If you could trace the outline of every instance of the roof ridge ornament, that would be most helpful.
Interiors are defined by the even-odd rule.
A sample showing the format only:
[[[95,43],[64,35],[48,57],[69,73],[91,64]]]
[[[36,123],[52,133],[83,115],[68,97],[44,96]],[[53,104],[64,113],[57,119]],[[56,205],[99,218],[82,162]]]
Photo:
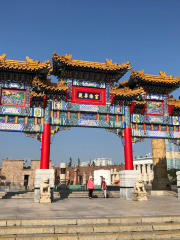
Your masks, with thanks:
[[[140,76],[144,75],[144,69],[142,69],[137,73],[139,73],[139,77]]]
[[[60,79],[58,79],[57,88],[60,87],[64,87],[65,85],[65,81]]]
[[[106,62],[106,66],[109,67],[117,67],[118,65],[118,63],[114,63],[113,65],[112,60],[113,59],[108,60],[107,58],[105,61]]]
[[[161,71],[159,73],[162,78],[165,78],[166,77],[166,73]]]
[[[6,58],[6,54],[2,54],[2,56],[0,56],[0,61],[3,60],[7,59]]]
[[[31,60],[28,56],[26,56],[26,60],[27,64],[34,64],[35,63],[37,65],[41,62],[38,60],[34,62],[32,58]],[[45,61],[45,63],[46,63],[46,62]]]
[[[69,54],[69,56],[66,54],[65,53],[64,59],[66,63],[71,63],[72,61],[72,54]]]

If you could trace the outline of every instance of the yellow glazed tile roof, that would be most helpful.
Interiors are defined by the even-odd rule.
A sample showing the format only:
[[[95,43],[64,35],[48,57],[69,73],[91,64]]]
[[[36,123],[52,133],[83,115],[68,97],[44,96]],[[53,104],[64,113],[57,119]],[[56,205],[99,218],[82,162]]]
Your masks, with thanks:
[[[142,69],[141,71],[137,71],[137,72],[133,70],[131,72],[130,79],[136,77],[140,78],[149,82],[160,83],[166,83],[173,84],[180,83],[180,77],[168,76],[167,77],[164,71],[164,73],[160,71],[159,74],[160,75],[154,75],[144,74],[144,70]]]
[[[176,107],[180,107],[180,100],[177,100],[173,98],[169,98],[168,101],[169,106],[170,105],[174,105]]]
[[[74,60],[72,59],[72,55],[67,56],[67,53],[65,56],[57,55],[59,54],[55,52],[53,55],[52,59],[55,59],[60,60],[60,61],[72,66],[82,67],[86,67],[99,69],[108,70],[118,70],[126,68],[131,69],[133,69],[132,68],[129,62],[120,64],[121,63],[112,63],[112,60],[109,61],[107,58],[105,61],[105,63],[94,62],[78,60]]]
[[[31,59],[28,57],[26,57],[26,61],[9,60],[6,59],[6,54],[2,54],[4,55],[0,56],[0,68],[16,69],[21,70],[38,70],[42,69],[47,68],[50,70],[52,68],[51,64],[49,60],[44,62],[36,61],[34,63],[33,59]]]
[[[124,87],[127,86],[128,82],[128,80],[124,80],[124,82],[120,82],[119,85],[120,87]]]
[[[42,87],[47,89],[57,91],[57,90],[62,91],[62,90],[66,91],[68,89],[66,85],[65,87],[65,81],[59,79],[58,82],[59,83],[51,83],[51,79],[49,78],[43,81],[36,77],[33,80],[32,84],[34,85],[37,84]]]
[[[113,87],[112,88],[112,89],[110,93],[113,94],[115,94],[117,96],[121,96],[130,97],[140,94],[145,94],[145,92],[142,87],[134,89],[133,90],[127,87],[121,88],[117,88],[119,87],[115,86]]]
[[[146,101],[131,101],[133,102],[137,105],[145,105],[146,103]]]
[[[44,97],[46,95],[43,93],[36,93],[35,91],[31,91],[31,95],[34,97]]]

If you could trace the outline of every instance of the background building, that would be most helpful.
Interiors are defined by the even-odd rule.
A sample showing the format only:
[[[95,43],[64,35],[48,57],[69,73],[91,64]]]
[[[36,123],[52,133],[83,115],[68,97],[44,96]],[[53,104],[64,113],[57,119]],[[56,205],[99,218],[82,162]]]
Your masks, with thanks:
[[[101,185],[102,180],[104,177],[107,185],[111,185],[111,170],[106,170],[103,169],[99,170],[94,170],[94,184],[97,185]]]
[[[173,168],[180,169],[180,155],[179,146],[178,146],[172,142],[167,139],[165,140],[166,148],[166,152],[167,166],[168,170],[169,168]]]
[[[108,158],[97,158],[94,160],[85,162],[81,162],[80,165],[81,166],[89,166],[93,164],[94,161],[95,166],[103,166],[112,165],[112,159]]]
[[[27,162],[23,160],[17,159],[2,159],[2,167],[0,167],[0,183],[1,187],[10,185],[13,186],[24,186],[26,181],[27,186],[32,187],[34,186],[35,176],[35,171],[38,169],[40,169],[40,160],[31,160],[31,164],[29,169],[24,168],[24,164],[28,163],[28,160]],[[51,160],[50,163],[50,169],[52,168],[51,165]]]
[[[145,157],[140,156],[142,157],[140,157],[138,156],[133,159],[134,170],[139,170],[141,174],[143,180],[145,184],[150,184],[154,177],[153,166],[153,160],[151,155],[150,153],[145,155],[147,156]]]
[[[28,189],[32,189],[34,187],[35,175],[35,171],[40,168],[40,160],[31,160],[31,164],[29,169],[24,168],[24,160],[12,159],[3,159],[2,162],[2,167],[0,167],[0,188],[7,188],[8,185],[11,189],[22,189],[25,185],[26,182]],[[125,169],[124,163],[119,165],[115,165],[97,166],[75,167],[66,167],[65,171],[66,175],[66,182],[67,184],[76,185],[86,184],[89,179],[90,176],[94,176],[94,171],[97,170],[109,170],[112,179],[109,178],[105,180],[109,182],[113,182],[110,184],[113,184],[114,180],[118,180],[118,176],[119,172],[120,171]],[[50,160],[50,169],[54,169],[54,184],[59,186],[60,182],[60,178],[61,168],[59,167],[53,167]],[[21,188],[16,188],[19,187]]]

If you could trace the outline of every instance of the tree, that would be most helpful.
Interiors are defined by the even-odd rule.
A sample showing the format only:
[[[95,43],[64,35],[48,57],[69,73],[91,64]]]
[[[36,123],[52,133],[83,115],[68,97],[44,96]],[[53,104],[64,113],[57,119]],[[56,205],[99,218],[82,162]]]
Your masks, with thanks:
[[[176,172],[179,171],[180,171],[180,169],[176,169],[172,168],[172,169],[167,170],[167,172],[171,179],[170,180],[172,185],[177,185],[177,177]]]
[[[78,165],[76,166],[80,167],[81,163],[79,157],[78,159]]]
[[[167,171],[167,172],[172,179],[176,179],[177,178],[176,173],[178,171],[180,171],[179,169],[175,169],[173,168],[168,170]]]
[[[72,165],[72,159],[71,156],[68,164],[68,167],[71,167]]]
[[[31,169],[31,166],[27,166],[29,167],[23,167],[23,169]]]
[[[95,162],[93,161],[91,166],[95,166]]]

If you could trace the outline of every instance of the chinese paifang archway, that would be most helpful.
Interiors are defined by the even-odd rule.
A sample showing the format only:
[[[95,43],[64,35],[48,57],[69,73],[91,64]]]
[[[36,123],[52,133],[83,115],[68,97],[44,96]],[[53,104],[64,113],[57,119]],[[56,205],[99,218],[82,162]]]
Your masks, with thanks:
[[[132,146],[137,142],[141,141],[146,138],[153,138],[170,139],[177,144],[179,144],[180,134],[180,120],[179,116],[180,106],[180,100],[173,99],[169,94],[180,87],[180,77],[167,76],[162,72],[157,75],[144,74],[144,70],[136,71],[132,70],[128,81],[122,82],[117,86],[118,82],[125,73],[132,68],[129,62],[120,64],[107,60],[103,63],[75,60],[72,59],[72,55],[61,56],[54,52],[52,59],[52,65],[50,61],[41,62],[35,61],[26,56],[26,61],[7,60],[5,53],[0,58],[0,131],[24,132],[27,136],[36,138],[41,144],[41,169],[49,169],[50,144],[54,136],[57,132],[75,127],[84,127],[103,128],[116,134],[121,138],[124,146],[125,156],[125,170],[133,170],[133,165]],[[58,83],[51,83],[50,75],[55,75],[58,79]]]

